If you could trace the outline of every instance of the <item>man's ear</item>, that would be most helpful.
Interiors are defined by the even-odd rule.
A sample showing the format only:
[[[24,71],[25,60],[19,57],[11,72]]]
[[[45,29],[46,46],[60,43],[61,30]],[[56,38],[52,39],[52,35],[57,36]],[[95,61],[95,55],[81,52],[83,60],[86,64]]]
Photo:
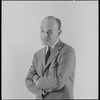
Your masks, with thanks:
[[[59,28],[58,34],[60,35],[62,32],[61,28],[60,30]]]

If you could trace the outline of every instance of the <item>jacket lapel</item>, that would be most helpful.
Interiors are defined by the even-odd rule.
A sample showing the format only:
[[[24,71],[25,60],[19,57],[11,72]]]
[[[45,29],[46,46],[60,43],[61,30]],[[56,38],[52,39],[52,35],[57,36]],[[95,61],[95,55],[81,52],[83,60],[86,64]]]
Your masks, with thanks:
[[[62,41],[60,39],[57,44],[55,46],[53,50],[52,50],[49,58],[46,65],[45,64],[44,70],[45,70],[53,59],[59,52],[64,44],[65,43],[60,42]]]

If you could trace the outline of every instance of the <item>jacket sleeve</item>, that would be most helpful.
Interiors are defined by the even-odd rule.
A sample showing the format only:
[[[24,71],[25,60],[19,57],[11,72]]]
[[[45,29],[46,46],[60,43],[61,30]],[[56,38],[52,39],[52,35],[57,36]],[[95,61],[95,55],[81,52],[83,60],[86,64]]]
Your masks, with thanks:
[[[25,79],[25,83],[28,90],[36,95],[41,96],[42,92],[42,90],[37,87],[33,80],[33,77],[37,79],[39,78],[39,76],[36,71],[35,66],[36,54],[35,54],[33,59],[32,64],[27,75]]]
[[[65,50],[60,56],[58,64],[55,64],[54,68],[53,66],[52,68],[49,75],[47,76],[42,77],[40,78],[38,83],[38,87],[46,91],[47,90],[59,90],[60,89],[65,85],[68,78],[72,72],[73,70],[74,72],[75,64],[75,52],[73,48],[71,48],[71,49],[67,51]]]

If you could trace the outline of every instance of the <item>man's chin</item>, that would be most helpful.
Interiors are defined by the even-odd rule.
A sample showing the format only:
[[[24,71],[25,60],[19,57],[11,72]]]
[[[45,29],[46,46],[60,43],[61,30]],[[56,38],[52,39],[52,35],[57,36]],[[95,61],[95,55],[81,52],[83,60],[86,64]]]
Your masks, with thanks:
[[[43,43],[45,42],[41,43],[46,46],[50,46],[50,44],[48,43]]]

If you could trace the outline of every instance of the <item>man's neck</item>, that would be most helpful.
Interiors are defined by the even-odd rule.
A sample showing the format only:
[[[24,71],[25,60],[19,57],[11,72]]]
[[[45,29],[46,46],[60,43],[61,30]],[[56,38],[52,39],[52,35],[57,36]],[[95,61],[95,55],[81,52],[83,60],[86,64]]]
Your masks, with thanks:
[[[59,40],[59,37],[54,44],[50,46],[53,50],[55,46],[58,42]],[[48,46],[46,46],[47,50],[46,48],[46,53],[48,49]]]

